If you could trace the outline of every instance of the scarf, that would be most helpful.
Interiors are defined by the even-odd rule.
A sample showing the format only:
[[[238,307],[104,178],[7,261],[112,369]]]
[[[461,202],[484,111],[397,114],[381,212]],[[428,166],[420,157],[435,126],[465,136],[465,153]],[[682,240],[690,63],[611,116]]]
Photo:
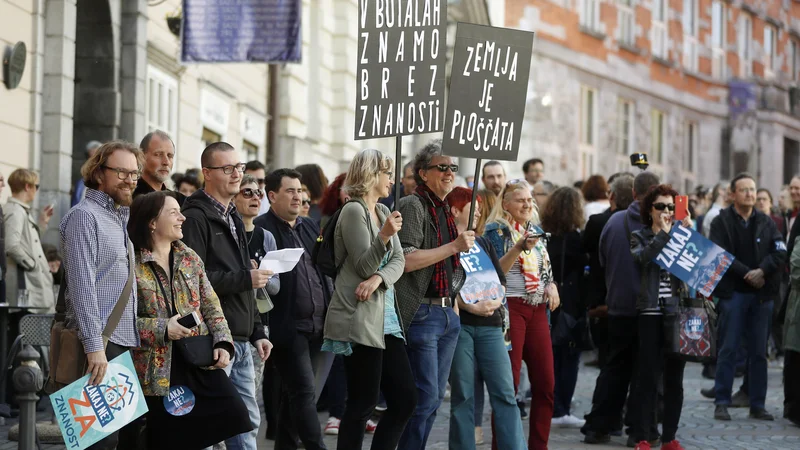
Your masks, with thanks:
[[[451,240],[456,240],[458,233],[454,219],[450,211],[448,203],[442,200],[426,185],[422,184],[417,187],[415,192],[423,201],[427,205],[429,214],[432,216],[435,226],[437,234],[437,247],[443,246],[441,229],[439,227],[439,220],[436,209],[440,207],[445,211],[447,226]],[[436,286],[439,296],[444,297],[451,297],[450,286],[450,281],[447,278],[445,259],[435,264],[434,268],[434,272],[432,280]],[[454,270],[460,267],[459,255],[457,254],[452,256],[452,265]]]
[[[519,259],[520,271],[524,277],[526,293],[533,294],[538,292],[540,285],[540,275],[539,250],[534,247],[530,252],[521,251]],[[518,223],[514,222],[510,229],[512,237],[512,241],[516,243],[522,238],[526,229]]]

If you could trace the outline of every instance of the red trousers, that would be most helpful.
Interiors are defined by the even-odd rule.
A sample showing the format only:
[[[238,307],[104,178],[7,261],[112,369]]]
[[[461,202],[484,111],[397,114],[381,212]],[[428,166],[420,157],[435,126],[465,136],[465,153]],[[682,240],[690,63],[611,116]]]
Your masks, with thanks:
[[[522,360],[526,362],[532,393],[532,399],[530,409],[530,429],[528,445],[529,450],[547,450],[554,405],[554,378],[553,355],[546,304],[532,306],[525,303],[522,298],[508,297],[510,326],[511,348],[510,354],[515,390],[519,383]],[[492,449],[497,450],[496,442],[493,437]]]

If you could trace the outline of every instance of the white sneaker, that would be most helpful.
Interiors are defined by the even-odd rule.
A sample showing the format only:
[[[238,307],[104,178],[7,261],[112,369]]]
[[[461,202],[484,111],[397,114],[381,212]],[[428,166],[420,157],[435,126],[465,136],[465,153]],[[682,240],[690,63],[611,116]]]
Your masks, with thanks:
[[[553,418],[551,421],[551,426],[559,428],[581,428],[585,424],[585,420],[582,420],[572,415],[568,415],[558,418]]]
[[[325,435],[339,435],[339,429],[341,420],[334,417],[329,417],[329,418],[325,427],[324,432]]]

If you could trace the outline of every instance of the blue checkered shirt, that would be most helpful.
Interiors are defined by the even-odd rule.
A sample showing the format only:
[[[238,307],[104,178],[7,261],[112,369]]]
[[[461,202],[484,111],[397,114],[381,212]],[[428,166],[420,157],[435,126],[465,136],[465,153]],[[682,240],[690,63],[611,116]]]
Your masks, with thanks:
[[[235,241],[239,244],[239,240],[235,223],[232,217],[233,214],[237,212],[235,205],[233,201],[230,202],[227,209],[223,204],[203,190],[203,193],[210,199],[213,206],[215,210],[219,213],[221,218],[228,223],[230,230]]]
[[[131,210],[127,207],[116,207],[114,201],[105,193],[87,187],[85,198],[68,212],[60,224],[61,247],[67,281],[66,302],[66,327],[77,329],[86,353],[104,350],[102,332],[126,283],[129,273],[127,225]],[[117,327],[109,341],[125,347],[138,347],[140,341],[136,326],[136,280],[134,279],[129,302]]]

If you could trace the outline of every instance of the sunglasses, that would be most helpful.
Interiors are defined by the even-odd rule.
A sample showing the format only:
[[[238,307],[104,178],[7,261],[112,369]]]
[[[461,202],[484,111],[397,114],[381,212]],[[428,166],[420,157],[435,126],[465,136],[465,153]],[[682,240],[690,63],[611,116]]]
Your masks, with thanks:
[[[266,184],[266,178],[256,178],[257,184],[262,185],[262,186]]]
[[[448,165],[446,164],[440,164],[436,165],[431,165],[427,167],[427,171],[435,168],[439,171],[443,173],[447,172],[448,168],[452,173],[457,173],[459,169],[459,166],[455,164]]]
[[[307,206],[309,206],[311,203],[311,201],[309,200],[302,200],[302,205]]]
[[[677,206],[673,203],[668,204],[659,202],[660,203],[654,203],[652,207],[658,211],[664,211],[666,208],[670,211],[674,212]]]
[[[240,194],[246,199],[250,199],[254,197],[254,196],[260,199],[261,199],[263,195],[263,191],[260,189],[245,188],[240,191]]]

